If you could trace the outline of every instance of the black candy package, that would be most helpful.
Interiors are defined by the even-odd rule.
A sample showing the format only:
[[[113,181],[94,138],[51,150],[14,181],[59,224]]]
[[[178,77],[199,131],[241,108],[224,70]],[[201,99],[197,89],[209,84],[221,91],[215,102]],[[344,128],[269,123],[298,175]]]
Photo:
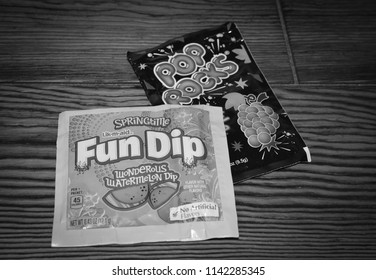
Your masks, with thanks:
[[[230,159],[231,170],[234,183],[301,162],[310,162],[311,158],[309,150],[275,95],[255,61],[248,47],[235,23],[229,22],[215,28],[203,30],[172,39],[153,48],[127,53],[127,57],[147,96],[152,105],[168,104],[179,105],[190,105],[203,104],[222,107]]]

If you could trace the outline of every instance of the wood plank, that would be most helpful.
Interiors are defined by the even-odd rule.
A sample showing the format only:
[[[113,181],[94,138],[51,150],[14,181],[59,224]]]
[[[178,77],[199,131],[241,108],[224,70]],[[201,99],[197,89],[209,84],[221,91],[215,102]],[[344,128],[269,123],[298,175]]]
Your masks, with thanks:
[[[205,258],[248,259],[287,258],[324,259],[328,258],[347,259],[363,259],[376,258],[376,192],[375,188],[376,150],[374,143],[376,134],[376,117],[373,111],[376,100],[375,87],[326,87],[279,86],[274,89],[281,102],[311,150],[313,162],[309,164],[301,164],[246,181],[235,186],[240,235],[239,239],[222,239],[199,242],[163,242],[116,246],[101,246],[81,248],[51,248],[51,238],[54,202],[55,158],[55,148],[58,114],[64,110],[149,105],[140,87],[135,83],[102,86],[85,84],[56,84],[35,83],[31,84],[0,84],[0,115],[0,252],[0,259],[38,258],[110,259],[115,258],[138,259]]]
[[[65,82],[120,83],[137,80],[126,58],[126,52],[153,47],[169,39],[206,28],[214,27],[228,21],[233,21],[237,23],[265,75],[271,82],[288,83],[292,81],[291,71],[276,7],[274,1],[227,1],[223,0],[212,2],[196,0],[187,3],[179,1],[107,1],[64,1],[60,3],[48,1],[18,1],[0,3],[0,82],[20,81]]]
[[[373,0],[349,1],[326,1],[322,0],[316,1],[287,1],[281,0],[284,17],[300,83],[319,83],[325,82],[336,83],[376,83],[376,28],[376,7]]]

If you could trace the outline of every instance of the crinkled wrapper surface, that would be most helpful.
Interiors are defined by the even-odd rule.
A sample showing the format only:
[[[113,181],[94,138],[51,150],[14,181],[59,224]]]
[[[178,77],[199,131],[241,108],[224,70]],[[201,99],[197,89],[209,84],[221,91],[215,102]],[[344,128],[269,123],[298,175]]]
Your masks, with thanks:
[[[201,240],[213,238],[239,237],[233,185],[231,174],[227,144],[221,108],[200,105],[183,107],[176,105],[73,111],[60,113],[59,120],[57,151],[55,209],[53,229],[52,246],[85,246],[115,243],[122,244],[157,241],[190,240]]]
[[[215,28],[203,30],[172,39],[154,48],[127,53],[128,59],[141,83],[152,105],[166,104],[185,105],[204,104],[222,107],[224,112],[223,118],[225,125],[230,157],[230,164],[234,182],[236,183],[252,177],[301,162],[311,161],[309,150],[285,111],[282,107],[256,63],[239,30],[234,23],[229,22]]]

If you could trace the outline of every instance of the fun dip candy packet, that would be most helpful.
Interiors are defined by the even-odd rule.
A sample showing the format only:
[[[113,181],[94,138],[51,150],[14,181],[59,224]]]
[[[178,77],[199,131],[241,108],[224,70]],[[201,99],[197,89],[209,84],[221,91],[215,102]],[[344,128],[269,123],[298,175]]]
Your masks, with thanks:
[[[84,246],[115,243],[120,244],[156,241],[191,240],[200,240],[213,238],[238,237],[237,219],[227,144],[221,108],[201,105],[191,106],[163,105],[161,106],[105,109],[62,112],[59,117],[57,148],[55,207],[53,229],[52,246]]]
[[[301,162],[307,162],[311,161],[309,150],[283,108],[257,65],[238,28],[234,23],[228,22],[216,28],[203,30],[172,39],[154,48],[133,52],[127,52],[128,59],[141,83],[151,104],[155,105],[164,104],[192,105],[197,104],[204,104],[222,107],[224,112],[223,119],[225,124],[230,157],[231,169],[234,183],[265,173]]]

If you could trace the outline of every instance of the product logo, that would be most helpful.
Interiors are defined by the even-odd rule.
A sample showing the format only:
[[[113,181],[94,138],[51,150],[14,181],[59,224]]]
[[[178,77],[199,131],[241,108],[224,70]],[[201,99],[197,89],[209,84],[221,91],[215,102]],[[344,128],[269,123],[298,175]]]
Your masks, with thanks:
[[[116,130],[131,126],[143,126],[162,127],[166,127],[171,123],[171,119],[162,117],[156,118],[151,117],[147,116],[130,116],[128,117],[123,118],[119,119],[116,119],[113,121],[114,127]]]
[[[170,133],[157,131],[146,130],[144,136],[145,140],[135,134],[127,137],[101,142],[99,137],[97,136],[75,142],[75,163],[76,167],[84,167],[89,168],[93,159],[100,165],[115,163],[120,161],[146,158],[155,161],[162,161],[169,157],[174,158],[182,158],[183,163],[187,165],[194,165],[200,159],[205,159],[207,154],[207,150],[203,141],[197,137],[184,135],[183,129],[175,128]]]
[[[185,46],[182,53],[176,53],[169,57],[168,61],[161,62],[156,65],[153,70],[155,75],[158,79],[168,90],[163,92],[162,99],[165,104],[178,104],[182,105],[191,103],[194,98],[198,98],[199,96],[221,84],[223,80],[234,74],[238,71],[238,65],[232,61],[228,61],[226,55],[222,53],[214,55],[207,63],[204,58],[206,51],[202,45],[195,43],[190,43]]]

